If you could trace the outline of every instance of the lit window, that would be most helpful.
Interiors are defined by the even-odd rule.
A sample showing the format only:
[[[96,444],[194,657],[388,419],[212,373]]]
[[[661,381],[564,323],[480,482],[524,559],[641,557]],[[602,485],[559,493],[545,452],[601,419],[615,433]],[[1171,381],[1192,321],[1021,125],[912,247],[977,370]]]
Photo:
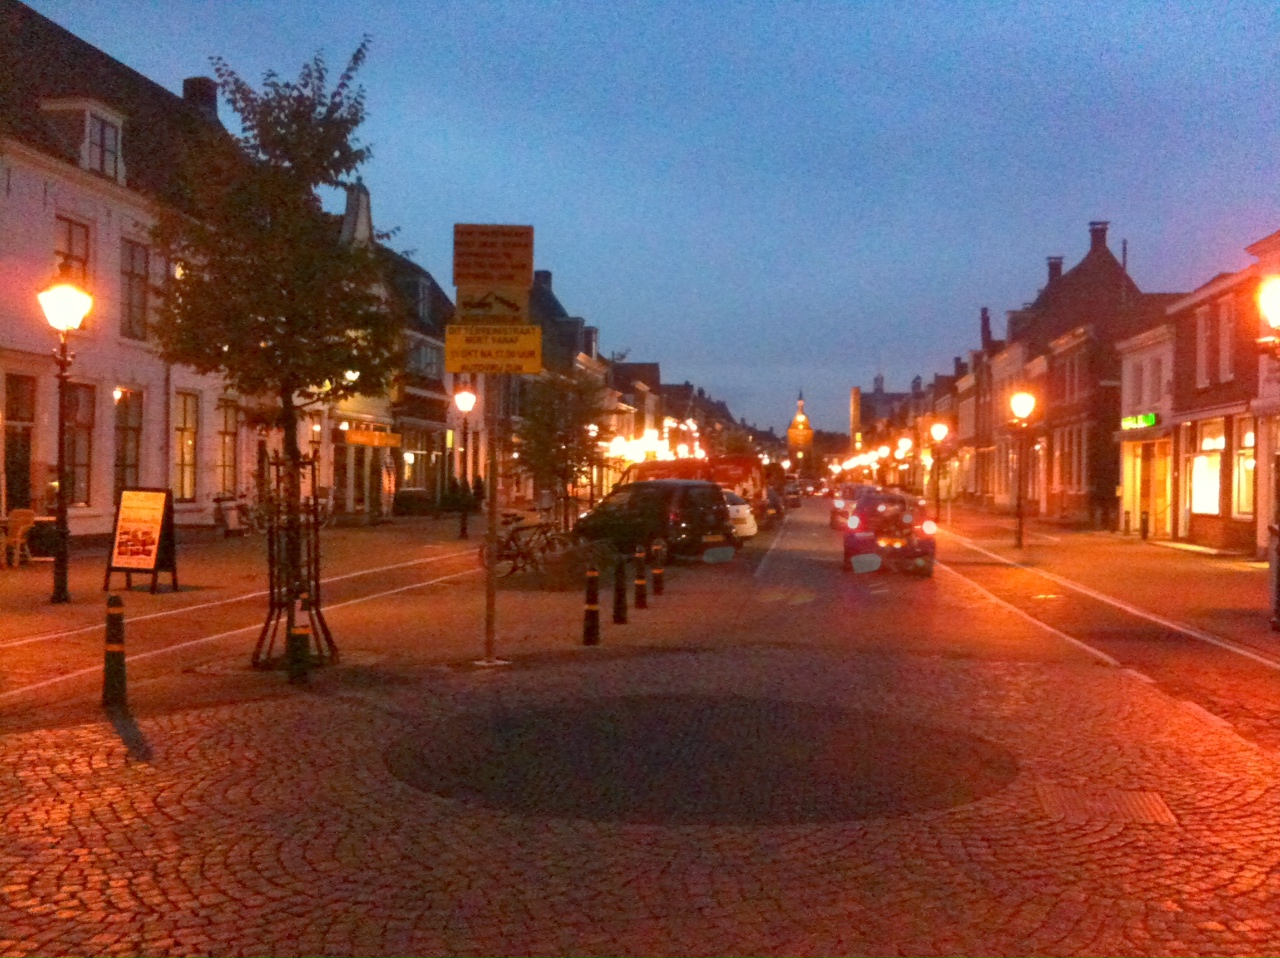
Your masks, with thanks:
[[[1235,433],[1236,437],[1233,476],[1233,516],[1250,516],[1254,515],[1255,484],[1254,480],[1256,463],[1255,454],[1256,441],[1255,422],[1254,417],[1242,416],[1235,420]]]
[[[180,501],[193,501],[196,497],[196,487],[198,443],[199,396],[194,393],[178,392],[175,397],[174,412],[174,488],[175,498]]]

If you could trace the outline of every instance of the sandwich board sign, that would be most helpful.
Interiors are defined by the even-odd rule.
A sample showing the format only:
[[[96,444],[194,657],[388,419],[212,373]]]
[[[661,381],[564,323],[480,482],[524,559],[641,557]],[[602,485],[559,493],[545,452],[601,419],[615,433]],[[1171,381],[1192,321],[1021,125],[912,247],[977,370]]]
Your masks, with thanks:
[[[123,572],[126,576],[126,588],[132,588],[132,573],[152,574],[151,592],[156,593],[158,575],[163,572],[170,573],[173,592],[178,590],[172,491],[165,489],[133,488],[123,490],[117,507],[111,551],[104,581],[104,592],[109,588],[112,572]]]

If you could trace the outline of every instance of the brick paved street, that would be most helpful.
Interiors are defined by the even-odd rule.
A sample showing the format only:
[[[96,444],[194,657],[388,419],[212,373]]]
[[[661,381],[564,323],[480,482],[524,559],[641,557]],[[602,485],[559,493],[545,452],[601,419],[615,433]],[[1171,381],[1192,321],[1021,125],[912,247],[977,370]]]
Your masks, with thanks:
[[[591,650],[576,644],[579,595],[503,592],[510,668],[473,668],[478,581],[470,577],[335,612],[349,660],[300,691],[243,669],[245,638],[198,647],[200,658],[154,669],[134,692],[136,722],[104,722],[89,698],[66,690],[44,700],[52,720],[26,716],[0,738],[0,951],[9,954],[799,953],[1268,954],[1280,949],[1277,755],[1204,712],[1056,637],[942,569],[932,581],[841,575],[819,503],[793,516],[774,551],[762,540],[730,567],[679,567],[669,593]]]

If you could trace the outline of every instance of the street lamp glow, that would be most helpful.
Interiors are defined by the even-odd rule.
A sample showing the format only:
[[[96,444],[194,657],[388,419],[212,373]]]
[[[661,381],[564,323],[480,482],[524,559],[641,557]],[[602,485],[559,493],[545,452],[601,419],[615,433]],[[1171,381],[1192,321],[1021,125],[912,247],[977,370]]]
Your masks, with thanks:
[[[354,384],[360,377],[360,372],[356,370],[348,370],[344,372],[344,380],[349,384]]]
[[[1259,310],[1268,326],[1274,331],[1280,330],[1280,276],[1272,275],[1263,280],[1258,289],[1257,300]]]
[[[898,440],[897,445],[900,450],[907,451],[912,447],[913,443],[909,437],[903,437]]]
[[[784,470],[790,470],[791,466],[791,459],[784,459],[781,464]]]
[[[470,413],[474,407],[477,399],[475,392],[465,386],[457,391],[454,396],[455,403],[459,411],[465,415]]]
[[[935,422],[930,428],[930,435],[936,443],[941,443],[948,435],[949,429],[946,423],[940,422]]]
[[[92,296],[74,284],[69,264],[64,261],[57,276],[50,286],[37,294],[37,298],[50,326],[61,334],[77,330],[94,303]]]
[[[890,448],[886,445],[882,445],[877,449],[878,457],[884,459],[882,458],[887,458],[890,454]]]
[[[840,463],[832,462],[829,467],[830,471],[834,474],[838,474],[842,471],[842,467]]]
[[[1015,418],[1019,420],[1027,420],[1032,413],[1036,404],[1035,396],[1028,392],[1023,391],[1013,394],[1010,400],[1010,408]]]

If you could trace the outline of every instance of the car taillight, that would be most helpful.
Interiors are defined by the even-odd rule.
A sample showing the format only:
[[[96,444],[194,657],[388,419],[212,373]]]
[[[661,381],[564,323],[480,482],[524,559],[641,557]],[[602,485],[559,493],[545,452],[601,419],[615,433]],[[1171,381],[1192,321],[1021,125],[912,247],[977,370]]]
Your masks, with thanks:
[[[844,509],[845,503],[843,499],[835,499],[833,504],[835,509],[840,510]]]
[[[851,530],[857,530],[861,524],[859,516],[855,514],[849,517],[847,521],[847,527]]]
[[[924,534],[930,536],[934,536],[937,531],[937,524],[932,520],[927,519],[921,524],[921,529]]]

